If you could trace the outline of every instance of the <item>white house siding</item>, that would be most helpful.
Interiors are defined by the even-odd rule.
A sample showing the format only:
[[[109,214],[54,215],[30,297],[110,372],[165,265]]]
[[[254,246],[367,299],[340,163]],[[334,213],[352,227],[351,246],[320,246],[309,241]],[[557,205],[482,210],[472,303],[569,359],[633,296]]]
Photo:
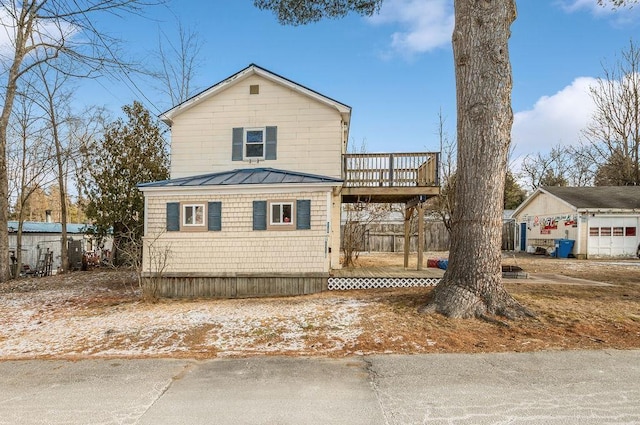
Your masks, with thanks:
[[[534,247],[553,247],[555,239],[571,239],[575,240],[578,236],[578,215],[576,210],[565,202],[553,197],[538,195],[515,217],[517,224],[526,223],[527,231],[526,238],[526,245]],[[574,246],[574,254],[576,249],[578,245]]]
[[[190,108],[189,111],[174,117],[171,132],[171,178],[176,178],[225,171],[236,168],[259,167],[268,167],[340,178],[343,130],[341,115],[337,110],[314,99],[257,75],[251,75]],[[232,128],[277,126],[277,159],[259,162],[232,161]],[[259,94],[249,95],[249,85],[259,85]]]
[[[166,267],[163,271],[170,275],[188,275],[229,276],[245,273],[328,273],[331,259],[327,247],[340,244],[331,242],[331,233],[327,233],[328,205],[331,200],[331,188],[320,191],[312,191],[281,193],[268,192],[258,193],[203,193],[186,195],[147,193],[147,234],[145,241],[144,271],[153,273],[159,271],[152,261],[161,253],[168,252]],[[253,231],[253,200],[296,200],[307,199],[311,201],[311,230]],[[186,232],[166,232],[166,202],[197,202],[220,201],[222,206],[222,231]]]

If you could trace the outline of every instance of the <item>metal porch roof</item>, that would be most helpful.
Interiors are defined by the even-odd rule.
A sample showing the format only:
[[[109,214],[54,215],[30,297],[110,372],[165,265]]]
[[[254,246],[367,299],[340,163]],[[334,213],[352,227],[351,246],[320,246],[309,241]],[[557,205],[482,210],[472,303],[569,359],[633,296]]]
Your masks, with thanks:
[[[250,169],[236,169],[231,171],[200,175],[139,184],[138,188],[167,187],[221,186],[237,185],[297,184],[338,183],[342,183],[341,179],[326,176],[269,168],[252,168]]]

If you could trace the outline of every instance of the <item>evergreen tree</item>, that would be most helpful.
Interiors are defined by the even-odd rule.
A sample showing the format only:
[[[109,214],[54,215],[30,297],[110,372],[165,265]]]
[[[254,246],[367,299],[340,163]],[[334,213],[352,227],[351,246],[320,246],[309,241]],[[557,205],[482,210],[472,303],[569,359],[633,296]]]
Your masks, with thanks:
[[[87,142],[83,148],[84,160],[83,186],[86,197],[86,216],[94,222],[96,235],[102,237],[113,231],[114,245],[113,260],[116,265],[129,264],[132,258],[123,258],[120,252],[131,252],[131,250],[117,249],[140,242],[144,229],[144,201],[142,193],[135,186],[140,183],[168,179],[168,156],[158,121],[153,118],[140,102],[122,107],[127,120],[119,119],[106,126],[102,140]]]
[[[526,194],[525,190],[521,187],[515,179],[510,171],[507,171],[505,180],[504,195],[504,209],[514,209],[518,207],[526,198]]]

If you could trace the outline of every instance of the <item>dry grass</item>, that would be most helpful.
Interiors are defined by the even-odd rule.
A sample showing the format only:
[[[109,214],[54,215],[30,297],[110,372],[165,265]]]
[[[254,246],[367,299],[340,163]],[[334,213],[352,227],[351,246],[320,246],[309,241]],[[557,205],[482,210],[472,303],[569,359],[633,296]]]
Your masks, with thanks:
[[[91,356],[146,357],[189,357],[244,356],[260,354],[337,356],[378,353],[483,352],[613,348],[620,349],[640,348],[640,266],[638,261],[599,261],[559,260],[527,255],[514,257],[506,256],[503,264],[518,265],[530,273],[542,273],[582,278],[613,284],[608,286],[529,283],[526,279],[506,282],[510,294],[538,314],[536,318],[512,321],[507,328],[476,320],[453,320],[437,315],[419,315],[416,310],[426,299],[430,289],[408,289],[332,292],[302,297],[234,300],[161,301],[153,304],[140,302],[132,275],[121,272],[79,272],[68,275],[0,284],[0,358],[77,358]],[[401,264],[402,255],[369,255],[359,257],[359,267]]]

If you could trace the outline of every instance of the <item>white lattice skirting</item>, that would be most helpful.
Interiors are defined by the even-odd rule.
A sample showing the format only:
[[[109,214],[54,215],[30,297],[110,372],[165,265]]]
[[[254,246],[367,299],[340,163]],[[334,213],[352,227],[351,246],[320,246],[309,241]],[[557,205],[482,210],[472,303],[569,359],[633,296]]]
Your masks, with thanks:
[[[427,287],[437,285],[441,278],[398,277],[330,277],[328,280],[328,290],[341,290],[364,289],[389,288]]]

